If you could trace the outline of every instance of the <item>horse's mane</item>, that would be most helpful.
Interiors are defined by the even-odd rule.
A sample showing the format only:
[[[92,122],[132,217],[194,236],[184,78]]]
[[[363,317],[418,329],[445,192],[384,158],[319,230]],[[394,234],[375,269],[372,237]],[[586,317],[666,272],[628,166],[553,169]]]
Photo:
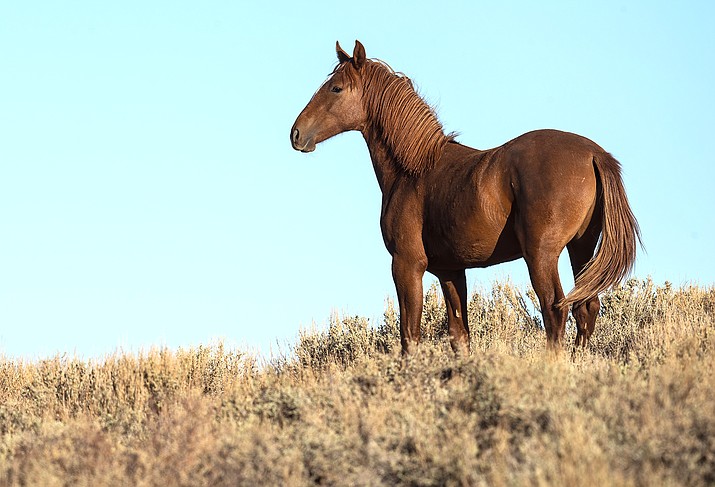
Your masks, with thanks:
[[[418,175],[432,168],[440,158],[445,145],[454,138],[454,134],[445,135],[441,124],[431,106],[425,102],[415,90],[410,79],[401,73],[397,73],[384,62],[377,60],[366,60],[359,73],[349,62],[338,65],[334,71],[344,71],[351,83],[356,83],[360,77],[363,84],[363,102],[373,129],[381,138],[401,169],[412,175]]]

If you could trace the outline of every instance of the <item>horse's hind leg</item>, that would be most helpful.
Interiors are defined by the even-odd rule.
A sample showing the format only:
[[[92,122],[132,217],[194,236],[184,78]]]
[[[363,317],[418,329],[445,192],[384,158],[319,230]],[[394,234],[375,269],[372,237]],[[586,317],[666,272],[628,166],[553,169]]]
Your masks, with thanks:
[[[576,322],[577,334],[575,341],[575,348],[581,347],[585,348],[595,328],[596,319],[600,309],[600,303],[598,295],[585,301],[574,303],[572,310],[572,314]],[[598,235],[587,234],[579,239],[572,240],[567,246],[573,272],[575,277],[584,269],[589,261],[592,257],[598,240]]]
[[[457,353],[469,352],[470,345],[469,340],[469,333],[467,313],[467,288],[465,271],[444,272],[436,273],[441,285],[445,299],[446,304],[451,348]]]
[[[563,291],[558,273],[558,259],[560,250],[534,245],[534,250],[530,251],[527,249],[524,256],[528,267],[532,285],[539,299],[546,332],[548,345],[552,348],[559,348],[563,339],[567,314],[567,309],[560,309],[557,305],[564,297]]]

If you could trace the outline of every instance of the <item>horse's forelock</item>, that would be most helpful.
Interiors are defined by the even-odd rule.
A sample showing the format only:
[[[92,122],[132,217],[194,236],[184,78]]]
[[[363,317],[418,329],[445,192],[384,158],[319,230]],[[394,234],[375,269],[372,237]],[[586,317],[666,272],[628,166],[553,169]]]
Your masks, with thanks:
[[[340,63],[336,66],[331,74],[333,76],[339,73],[343,74],[345,76],[347,83],[347,87],[351,88],[357,85],[359,77],[357,70],[353,65],[351,61],[344,61],[346,62]]]

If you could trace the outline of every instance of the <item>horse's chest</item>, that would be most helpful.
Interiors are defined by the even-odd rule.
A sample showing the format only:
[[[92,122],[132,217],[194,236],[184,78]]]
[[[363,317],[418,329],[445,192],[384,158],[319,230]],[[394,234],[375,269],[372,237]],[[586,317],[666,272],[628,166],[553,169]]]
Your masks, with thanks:
[[[422,220],[420,208],[416,203],[410,200],[393,200],[383,205],[380,222],[383,239],[388,251],[393,255],[397,252],[404,252],[408,251],[412,252],[421,247],[421,240]]]

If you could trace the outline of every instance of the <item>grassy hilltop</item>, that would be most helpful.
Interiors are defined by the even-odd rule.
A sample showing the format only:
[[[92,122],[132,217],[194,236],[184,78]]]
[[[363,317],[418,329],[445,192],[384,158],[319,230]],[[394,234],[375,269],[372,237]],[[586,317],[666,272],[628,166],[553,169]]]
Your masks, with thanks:
[[[455,358],[444,339],[445,317],[439,294],[433,289],[427,293],[423,323],[424,342],[418,353],[404,361],[400,356],[396,312],[389,305],[383,322],[373,328],[365,319],[333,317],[325,331],[303,331],[297,346],[283,357],[261,365],[251,356],[217,346],[175,351],[159,350],[137,355],[121,354],[90,362],[61,357],[29,363],[0,359],[0,485],[139,485],[551,485],[713,485],[715,479],[715,288],[656,286],[649,280],[634,280],[602,297],[602,312],[589,350],[572,357],[568,350],[557,356],[545,351],[545,337],[530,294],[503,283],[471,297],[472,355]],[[570,347],[574,331],[570,322],[567,339]]]

